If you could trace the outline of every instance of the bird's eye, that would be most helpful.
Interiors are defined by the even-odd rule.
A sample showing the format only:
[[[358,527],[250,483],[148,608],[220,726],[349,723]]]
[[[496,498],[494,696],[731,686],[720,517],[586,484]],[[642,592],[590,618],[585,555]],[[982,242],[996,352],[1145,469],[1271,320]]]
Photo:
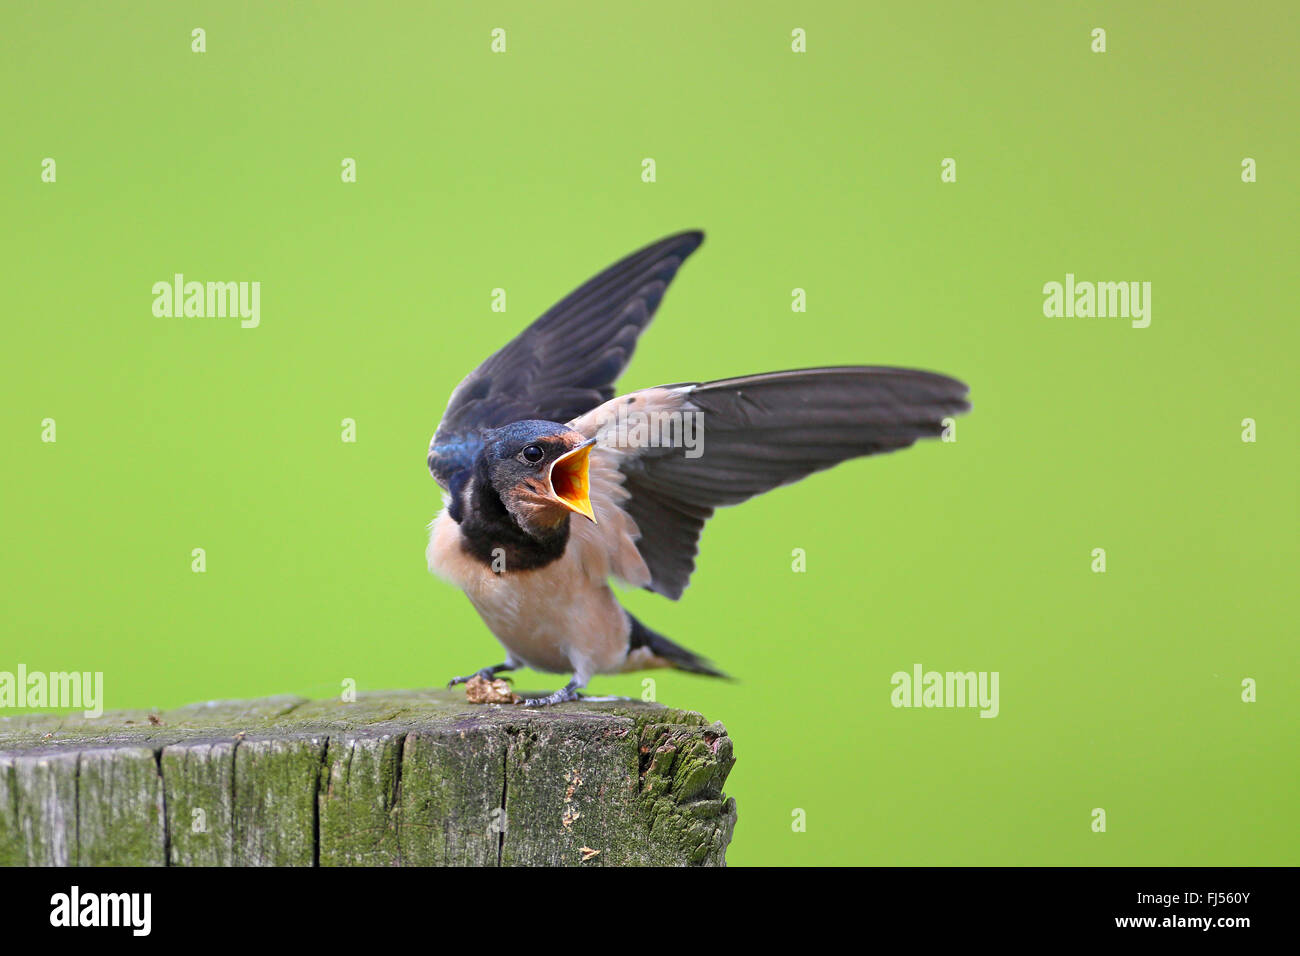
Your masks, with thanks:
[[[539,462],[543,459],[545,453],[541,447],[535,444],[527,445],[521,452],[521,455],[525,461],[535,464]]]

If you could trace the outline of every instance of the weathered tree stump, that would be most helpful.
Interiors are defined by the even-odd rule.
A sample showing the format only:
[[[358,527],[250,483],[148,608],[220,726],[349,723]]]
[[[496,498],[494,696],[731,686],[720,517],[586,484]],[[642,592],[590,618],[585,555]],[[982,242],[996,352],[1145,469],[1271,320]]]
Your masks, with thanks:
[[[96,718],[42,715],[0,718],[0,864],[11,865],[721,865],[736,819],[735,803],[721,792],[734,758],[724,726],[707,723],[699,714],[635,702],[578,702],[537,710],[511,705],[473,705],[460,690],[365,693],[352,703],[286,697],[198,704],[167,712],[123,711]]]

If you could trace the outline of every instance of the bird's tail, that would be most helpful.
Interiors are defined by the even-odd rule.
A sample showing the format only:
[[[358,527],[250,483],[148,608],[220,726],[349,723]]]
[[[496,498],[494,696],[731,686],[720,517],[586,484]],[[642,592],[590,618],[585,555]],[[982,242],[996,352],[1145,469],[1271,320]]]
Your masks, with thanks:
[[[627,661],[623,670],[630,671],[666,667],[709,676],[724,678],[729,676],[715,667],[710,661],[673,642],[663,635],[647,627],[629,612],[628,617],[631,624],[630,643]]]

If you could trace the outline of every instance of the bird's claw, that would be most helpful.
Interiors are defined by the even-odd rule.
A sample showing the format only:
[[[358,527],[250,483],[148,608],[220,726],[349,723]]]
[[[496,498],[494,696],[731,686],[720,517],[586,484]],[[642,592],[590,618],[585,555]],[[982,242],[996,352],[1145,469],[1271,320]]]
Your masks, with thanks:
[[[525,698],[520,702],[527,707],[541,707],[581,699],[582,695],[573,686],[567,686],[547,696],[534,698]]]

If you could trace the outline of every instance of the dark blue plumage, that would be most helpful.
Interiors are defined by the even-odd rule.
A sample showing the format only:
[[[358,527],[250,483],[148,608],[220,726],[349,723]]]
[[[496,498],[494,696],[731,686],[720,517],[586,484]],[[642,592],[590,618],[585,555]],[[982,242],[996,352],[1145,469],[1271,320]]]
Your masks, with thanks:
[[[549,704],[573,699],[593,674],[664,666],[721,677],[714,665],[629,616],[607,583],[613,577],[677,600],[691,579],[701,531],[716,508],[736,504],[849,459],[895,451],[941,433],[950,417],[969,410],[964,383],[950,377],[913,369],[843,366],[786,371],[644,389],[614,400],[614,386],[682,263],[704,240],[700,232],[686,232],[661,240],[620,261],[574,291],[471,373],[455,390],[430,446],[427,465],[446,493],[446,509],[431,525],[429,568],[461,588],[507,651],[507,661],[473,675],[489,678],[518,666],[574,674],[566,688],[529,704]],[[632,439],[613,426],[630,410],[645,420],[699,421],[700,454],[687,454],[679,445]]]
[[[662,239],[619,261],[569,294],[478,367],[455,389],[429,449],[428,465],[435,479],[448,491],[464,487],[465,477],[483,447],[482,431],[526,419],[566,422],[613,398],[613,384],[631,359],[639,334],[648,326],[680,264],[703,243],[703,232],[689,231]]]

